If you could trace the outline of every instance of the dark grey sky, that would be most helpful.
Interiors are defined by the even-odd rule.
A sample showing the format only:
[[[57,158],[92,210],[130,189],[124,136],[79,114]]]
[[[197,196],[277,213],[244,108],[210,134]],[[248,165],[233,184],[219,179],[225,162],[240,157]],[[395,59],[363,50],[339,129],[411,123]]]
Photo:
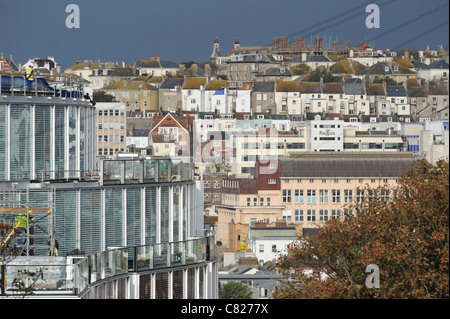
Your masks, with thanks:
[[[322,36],[324,41],[337,40],[341,46],[346,39],[355,45],[365,40],[383,49],[424,48],[438,49],[441,43],[448,51],[449,33],[449,13],[448,0],[243,0],[168,0],[164,1],[140,0],[0,0],[0,51],[8,57],[11,53],[16,63],[25,63],[28,58],[54,56],[64,69],[74,64],[77,59],[88,59],[131,63],[136,59],[145,59],[152,55],[159,55],[161,59],[179,62],[193,60],[199,62],[209,59],[215,37],[219,39],[222,53],[228,52],[232,47],[235,39],[239,38],[241,45],[267,45],[272,43],[274,37],[289,36],[292,44],[297,36],[304,36],[307,43],[317,35]],[[366,4],[379,4],[380,9],[381,27],[377,29],[368,29],[364,23],[369,14],[365,12]],[[65,21],[68,14],[65,10],[70,3],[78,4],[80,9],[80,29],[66,29]]]

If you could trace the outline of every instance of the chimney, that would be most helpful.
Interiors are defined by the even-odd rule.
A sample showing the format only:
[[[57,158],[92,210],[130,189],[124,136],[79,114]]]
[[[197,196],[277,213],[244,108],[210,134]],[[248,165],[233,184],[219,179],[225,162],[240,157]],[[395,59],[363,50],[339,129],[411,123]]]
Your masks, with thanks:
[[[364,42],[362,41],[360,41],[359,45],[360,43],[360,49],[362,50],[364,46]]]
[[[279,48],[280,44],[280,39],[278,38],[274,38],[273,42],[274,40],[274,46],[275,48]]]
[[[287,227],[287,225],[286,221],[281,220],[277,220],[275,226],[276,227]]]
[[[320,37],[316,37],[316,51],[321,51],[322,45],[322,38]]]
[[[333,43],[333,47],[336,51],[338,48],[338,42],[336,41],[331,42]]]
[[[281,37],[281,47],[282,49],[286,49],[288,45],[288,39],[287,37],[283,37],[282,39]]]
[[[304,43],[304,37],[298,37],[297,40],[298,49],[301,50],[303,49]]]
[[[347,50],[350,46],[350,41],[345,41],[344,43],[345,45],[345,47]]]
[[[267,224],[260,220],[261,221],[257,221],[254,225],[254,227],[266,227],[267,225]]]

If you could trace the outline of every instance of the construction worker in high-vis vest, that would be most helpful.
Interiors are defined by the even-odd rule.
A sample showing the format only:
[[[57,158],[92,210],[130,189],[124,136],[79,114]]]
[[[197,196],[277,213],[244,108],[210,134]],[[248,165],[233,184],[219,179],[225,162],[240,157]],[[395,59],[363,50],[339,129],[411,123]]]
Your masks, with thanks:
[[[31,66],[26,69],[26,79],[29,81],[34,81],[34,71],[33,66],[32,68]]]
[[[26,216],[27,215],[19,215],[15,217],[15,222],[14,224],[16,228],[26,228],[27,226],[28,220]]]

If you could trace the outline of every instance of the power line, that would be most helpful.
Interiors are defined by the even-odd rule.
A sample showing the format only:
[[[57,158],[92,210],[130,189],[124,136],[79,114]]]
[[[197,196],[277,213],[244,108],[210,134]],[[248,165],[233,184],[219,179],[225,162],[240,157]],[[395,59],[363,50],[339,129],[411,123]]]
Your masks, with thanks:
[[[444,26],[449,24],[449,20],[446,21],[441,23],[421,33],[416,35],[413,37],[402,43],[397,45],[393,50],[395,51],[400,49],[405,45],[409,43],[414,40],[421,38],[421,37],[430,33]]]
[[[449,6],[449,3],[445,3],[445,4],[435,8],[425,13],[419,15],[410,19],[409,21],[405,22],[402,23],[392,28],[387,30],[380,34],[374,37],[373,36],[373,40],[378,39],[390,33],[406,26],[417,21],[418,20],[434,13],[438,10],[442,9],[445,7]]]
[[[344,12],[336,15],[334,17],[328,18],[302,30],[289,35],[288,38],[291,38],[304,32],[308,30],[314,30],[304,35],[305,38],[326,29],[331,28],[348,21],[361,16],[361,8],[364,8],[374,0],[372,0],[360,6],[355,7]],[[382,3],[378,4],[379,8],[397,1],[398,0],[389,0]],[[324,23],[332,21],[339,18],[341,19],[336,22],[331,24],[324,25]],[[357,11],[356,13],[348,17],[344,17],[349,13]],[[317,27],[321,27],[317,29],[313,29]]]

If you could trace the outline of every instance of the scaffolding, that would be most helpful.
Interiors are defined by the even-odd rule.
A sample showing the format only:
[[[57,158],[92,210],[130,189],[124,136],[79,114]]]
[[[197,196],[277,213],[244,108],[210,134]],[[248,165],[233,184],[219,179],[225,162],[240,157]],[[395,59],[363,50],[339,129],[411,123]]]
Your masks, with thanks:
[[[57,253],[54,226],[54,193],[53,189],[47,190],[38,190],[28,189],[25,191],[13,190],[0,192],[0,224],[9,226],[9,232],[3,239],[1,237],[0,250],[9,245],[18,255],[27,256],[33,256],[40,255],[55,256]]]

